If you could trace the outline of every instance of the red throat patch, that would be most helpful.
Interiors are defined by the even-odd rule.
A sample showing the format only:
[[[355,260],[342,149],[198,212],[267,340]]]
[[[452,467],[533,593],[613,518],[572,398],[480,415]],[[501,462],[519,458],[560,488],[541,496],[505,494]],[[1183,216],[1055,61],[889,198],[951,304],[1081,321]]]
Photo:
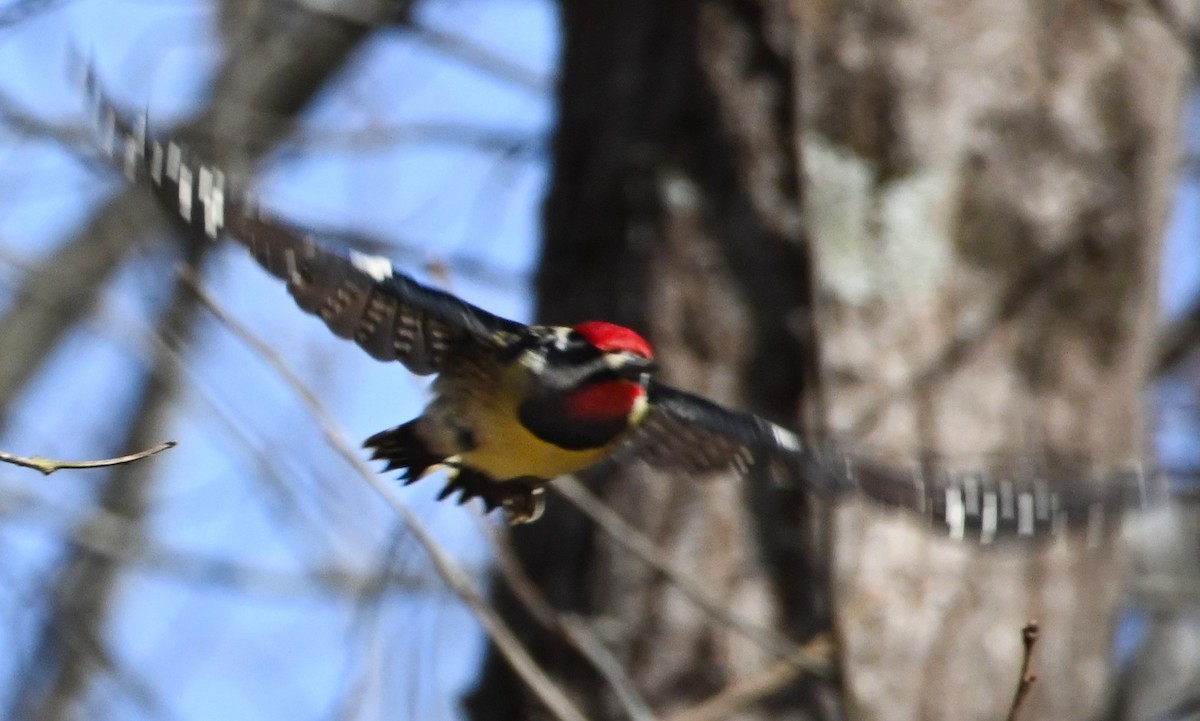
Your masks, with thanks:
[[[565,400],[565,412],[569,417],[580,420],[609,420],[629,417],[637,401],[645,392],[640,384],[625,380],[612,380],[603,382],[590,384],[570,394]]]
[[[653,352],[648,342],[636,332],[628,328],[603,321],[590,321],[575,325],[572,329],[579,333],[590,343],[605,353],[625,351],[633,353],[649,359],[653,359]]]

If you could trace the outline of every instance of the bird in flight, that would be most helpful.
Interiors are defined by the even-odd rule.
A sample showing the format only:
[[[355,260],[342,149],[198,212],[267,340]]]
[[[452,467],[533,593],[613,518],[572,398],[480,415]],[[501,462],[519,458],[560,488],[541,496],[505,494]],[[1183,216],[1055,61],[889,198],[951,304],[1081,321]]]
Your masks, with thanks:
[[[195,232],[214,240],[227,236],[244,246],[265,270],[282,280],[300,308],[319,317],[337,335],[354,341],[376,360],[398,362],[417,375],[435,375],[431,399],[418,417],[368,437],[363,446],[410,484],[435,469],[444,469],[447,481],[439,499],[458,493],[459,503],[479,497],[489,510],[500,507],[511,524],[535,521],[544,509],[543,487],[555,477],[575,473],[604,461],[642,459],[653,465],[699,474],[730,468],[745,470],[753,461],[768,459],[799,478],[810,458],[797,435],[753,414],[737,412],[654,379],[655,359],[650,344],[634,330],[604,321],[587,321],[568,327],[521,323],[492,314],[449,293],[424,285],[395,268],[390,259],[321,241],[278,220],[265,217],[246,194],[235,191],[222,169],[209,165],[183,144],[149,135],[144,117],[131,122],[104,96],[90,67],[85,81],[101,125],[101,147],[132,181],[148,183],[164,206]]]
[[[409,484],[440,468],[447,478],[439,500],[458,494],[459,503],[479,497],[489,511],[500,507],[511,524],[534,522],[544,511],[544,487],[553,479],[603,463],[639,460],[696,475],[766,463],[784,484],[827,493],[857,492],[886,506],[916,512],[947,536],[986,544],[1007,538],[1047,538],[1066,527],[1082,527],[1096,536],[1130,505],[1145,505],[1147,475],[1142,469],[1116,473],[1114,484],[1082,486],[1047,477],[911,472],[883,466],[872,460],[805,444],[795,433],[752,414],[735,411],[655,379],[655,356],[649,343],[634,330],[604,321],[585,321],[570,327],[527,324],[503,318],[399,272],[388,258],[325,242],[278,219],[269,218],[218,169],[181,143],[149,134],[144,116],[131,122],[105,97],[89,65],[83,78],[100,125],[102,150],[130,181],[148,184],[165,209],[201,238],[229,238],[245,247],[264,269],[284,282],[300,309],[319,317],[337,335],[354,341],[376,360],[399,362],[416,375],[435,375],[431,399],[418,417],[370,436],[363,446]]]

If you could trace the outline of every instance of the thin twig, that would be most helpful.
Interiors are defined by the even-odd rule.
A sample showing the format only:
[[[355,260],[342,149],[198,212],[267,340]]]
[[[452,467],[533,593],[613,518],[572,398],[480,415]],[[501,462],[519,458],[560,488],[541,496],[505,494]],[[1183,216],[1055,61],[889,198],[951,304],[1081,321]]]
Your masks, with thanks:
[[[441,122],[429,122],[387,126],[375,125],[359,129],[341,130],[331,128],[299,129],[290,138],[286,147],[281,150],[285,156],[289,153],[344,152],[364,153],[384,149],[392,149],[405,144],[446,145],[513,158],[537,159],[545,154],[545,140],[538,132],[515,129],[496,128],[465,123]]]
[[[411,22],[405,25],[413,39],[486,73],[505,80],[535,93],[546,94],[552,89],[552,79],[507,57],[503,54],[463,36],[417,22]]]
[[[299,399],[317,423],[328,444],[380,495],[427,553],[437,573],[447,585],[470,609],[496,647],[529,688],[555,716],[563,721],[587,721],[583,714],[529,654],[512,630],[474,586],[470,578],[437,543],[426,528],[397,495],[394,487],[366,465],[359,453],[347,440],[331,416],[311,389],[278,354],[249,330],[231,317],[202,289],[194,275],[187,268],[180,268],[180,275],[210,313],[272,368]]]
[[[6,463],[36,470],[47,476],[59,470],[66,469],[82,469],[107,467],[135,462],[166,450],[175,446],[176,441],[166,441],[154,447],[120,457],[99,460],[78,462],[49,459],[38,456],[26,457],[16,456],[0,450],[0,462]]]
[[[730,610],[727,603],[715,598],[670,561],[652,541],[610,509],[573,476],[567,476],[556,480],[551,486],[589,517],[616,542],[671,580],[676,589],[709,615],[734,629],[764,650],[789,663],[822,678],[830,678],[834,674],[829,661],[768,628],[756,624],[737,615]]]
[[[8,28],[16,25],[37,15],[56,9],[57,6],[65,4],[69,0],[24,0],[10,4],[0,12],[0,28]]]
[[[68,532],[70,542],[94,555],[134,565],[184,583],[203,584],[235,589],[243,593],[288,597],[323,594],[351,597],[382,594],[396,588],[413,591],[430,591],[434,579],[430,574],[387,571],[368,572],[344,565],[321,565],[297,571],[249,565],[227,558],[202,554],[152,543],[140,531],[139,525],[118,514],[99,508],[89,509],[88,522]],[[0,515],[6,525],[25,523],[43,529],[62,522],[71,515],[70,509],[56,507],[37,495],[14,488],[0,488]]]
[[[906,398],[926,387],[945,378],[969,359],[1008,320],[1016,316],[1044,293],[1049,284],[1081,250],[1082,244],[1076,243],[1032,259],[1000,290],[980,312],[963,314],[955,321],[950,335],[942,347],[915,368],[907,377],[885,385],[846,430],[850,437],[864,438],[879,423],[885,412],[900,398]]]
[[[508,537],[491,527],[485,535],[492,541],[499,571],[504,582],[540,625],[549,630],[556,631],[574,648],[604,677],[632,721],[654,721],[656,717],[619,661],[595,634],[585,620],[574,614],[559,613],[525,572]]]
[[[786,661],[780,661],[764,670],[761,674],[732,684],[714,696],[670,718],[669,721],[720,721],[734,717],[737,713],[765,697],[777,692],[797,680],[804,670]],[[828,645],[828,639],[824,635],[805,647],[819,645]]]
[[[1033,668],[1034,653],[1039,634],[1039,624],[1031,619],[1022,629],[1023,655],[1020,677],[1009,712],[1006,717],[1007,721],[1016,721],[1020,710],[1036,678]]]
[[[1154,373],[1156,377],[1167,374],[1180,362],[1189,356],[1200,344],[1200,300],[1195,300],[1184,311],[1172,318],[1158,335],[1155,345]]]

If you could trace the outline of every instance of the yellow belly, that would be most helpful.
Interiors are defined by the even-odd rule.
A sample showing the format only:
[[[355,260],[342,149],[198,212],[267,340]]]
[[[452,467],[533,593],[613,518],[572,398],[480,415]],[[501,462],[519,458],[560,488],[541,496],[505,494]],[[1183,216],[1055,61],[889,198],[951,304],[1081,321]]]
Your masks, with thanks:
[[[498,481],[524,477],[533,477],[547,480],[582,470],[603,458],[624,438],[624,433],[605,446],[583,450],[568,450],[537,438],[518,421],[517,406],[531,380],[527,370],[514,364],[507,367],[475,367],[461,371],[485,376],[491,382],[459,383],[435,383],[434,392],[446,391],[427,408],[426,417],[438,425],[466,427],[473,431],[474,448],[459,453],[456,461],[485,473]],[[474,393],[469,397],[455,395],[460,388],[472,388]]]
[[[462,463],[485,472],[499,481],[520,477],[529,476],[549,480],[561,475],[577,472],[600,460],[611,450],[612,445],[589,450],[567,450],[540,440],[515,421],[515,416],[510,416],[507,422],[497,417],[477,435],[477,446],[474,450],[461,454]]]

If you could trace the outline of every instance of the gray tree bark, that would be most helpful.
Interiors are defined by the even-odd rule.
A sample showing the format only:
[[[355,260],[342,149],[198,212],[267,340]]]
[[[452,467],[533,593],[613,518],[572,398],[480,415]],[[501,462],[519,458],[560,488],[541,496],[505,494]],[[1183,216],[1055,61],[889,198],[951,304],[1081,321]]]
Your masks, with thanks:
[[[554,323],[606,317],[644,331],[654,342],[667,381],[794,426],[815,380],[809,250],[801,235],[794,24],[782,4],[680,2],[563,4],[564,50],[552,185],[545,207],[545,241],[538,281],[540,319]],[[828,625],[824,554],[810,551],[823,540],[810,523],[809,501],[794,488],[748,483],[734,475],[698,479],[634,472],[596,481],[601,496],[719,598],[727,598],[741,616],[802,641]],[[734,682],[764,678],[779,660],[696,607],[665,577],[632,557],[559,501],[538,523],[513,533],[531,575],[560,608],[589,615],[656,713],[667,716],[708,700]],[[529,633],[528,642],[550,667],[559,668],[596,719],[621,715],[613,698],[588,668],[552,635]],[[538,716],[502,664],[492,658],[469,705],[476,719]],[[804,680],[780,685],[745,718],[773,718],[783,709],[803,708],[820,717],[829,699]],[[500,589],[496,602],[515,615],[515,603]]]
[[[1187,73],[1186,51],[1161,4],[1016,1],[679,2],[562,3],[564,50],[552,185],[545,207],[545,241],[538,285],[541,319],[570,322],[601,316],[645,330],[658,349],[668,381],[817,434],[830,434],[902,467],[938,464],[996,473],[1090,472],[1140,458],[1145,450],[1141,395],[1149,368],[1159,241],[1174,180],[1180,101]],[[821,516],[799,492],[724,477],[700,481],[635,472],[598,482],[602,497],[736,610],[801,641],[822,628],[836,628],[845,713],[860,719],[995,719],[1007,713],[1020,666],[1020,630],[1029,617],[1041,621],[1037,681],[1025,712],[1029,718],[1083,719],[1101,710],[1111,678],[1111,638],[1122,573],[1120,542],[1110,531],[1094,542],[1072,535],[1038,551],[1027,547],[987,552],[933,537],[919,520],[849,502],[835,512],[830,550]],[[699,611],[672,585],[557,503],[538,524],[513,534],[530,574],[559,606],[592,619],[656,713],[668,718],[733,685],[763,677],[772,658]],[[597,719],[622,715],[598,677],[553,636],[530,632],[528,642],[544,663],[559,670]],[[833,713],[830,687],[802,681],[757,697],[726,716],[749,719],[817,717]],[[511,675],[493,657],[468,705],[477,719],[540,717]],[[516,616],[515,603],[499,589],[496,602]]]
[[[1151,368],[1159,247],[1176,172],[1180,110],[1187,70],[1186,50],[1159,13],[1130,5],[1060,2],[844,3],[833,6],[803,4],[805,124],[803,149],[809,189],[807,213],[818,259],[822,360],[828,427],[869,447],[915,459],[930,451],[991,473],[1090,472],[1142,459],[1146,450],[1142,394]],[[1000,718],[1011,697],[1021,656],[1020,628],[1028,618],[1040,621],[1039,676],[1025,712],[1032,718],[1083,719],[1100,711],[1111,684],[1112,635],[1124,572],[1120,540],[1110,533],[1092,548],[1078,535],[1041,550],[1014,549],[983,553],[933,540],[915,524],[852,506],[838,514],[836,590],[847,703],[864,718]]]

